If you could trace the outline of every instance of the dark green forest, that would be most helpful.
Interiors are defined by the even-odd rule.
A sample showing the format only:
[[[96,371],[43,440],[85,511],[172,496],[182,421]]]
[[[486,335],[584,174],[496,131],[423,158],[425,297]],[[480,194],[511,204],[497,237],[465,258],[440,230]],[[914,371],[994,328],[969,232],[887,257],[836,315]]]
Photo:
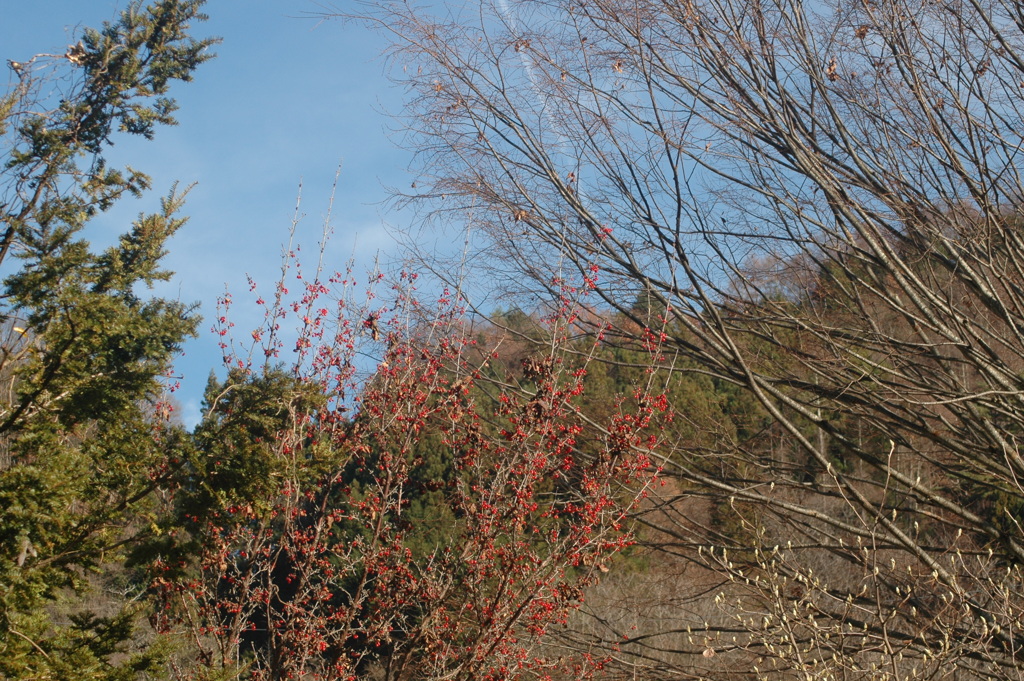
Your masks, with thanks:
[[[535,679],[1019,679],[1024,665],[1024,463],[1017,440],[1024,425],[1024,242],[1021,169],[1024,14],[1015,2],[825,2],[534,0],[483,2],[469,14],[382,0],[341,18],[390,37],[390,70],[407,95],[401,118],[418,182],[397,200],[433,230],[465,230],[470,276],[445,281],[450,263],[423,261],[430,301],[408,267],[360,301],[330,262],[311,271],[288,259],[281,277],[302,270],[302,285],[274,288],[263,325],[237,344],[227,317],[216,322],[225,365],[212,368],[198,426],[176,421],[167,378],[185,343],[201,332],[197,305],[156,296],[169,238],[187,226],[185,188],[155,188],[143,171],[106,163],[114,139],[155,136],[175,121],[174,88],[201,75],[217,39],[205,35],[202,0],[140,1],[60,54],[9,63],[13,85],[1,96],[0,273],[0,680],[273,679],[474,680]],[[92,222],[125,198],[163,191],[159,212],[141,216],[107,249],[90,245]],[[489,286],[504,306],[481,310],[470,294]]]

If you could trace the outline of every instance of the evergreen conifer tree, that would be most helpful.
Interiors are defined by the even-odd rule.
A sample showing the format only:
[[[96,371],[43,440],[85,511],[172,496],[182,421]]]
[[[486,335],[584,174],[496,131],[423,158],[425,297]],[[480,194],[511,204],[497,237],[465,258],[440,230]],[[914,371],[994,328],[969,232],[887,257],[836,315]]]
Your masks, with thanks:
[[[192,305],[144,295],[146,288],[170,275],[159,267],[166,241],[185,221],[177,215],[185,194],[172,189],[155,215],[142,216],[112,247],[97,252],[85,238],[88,222],[126,195],[137,195],[150,187],[150,178],[133,168],[115,169],[106,164],[103,153],[117,134],[152,136],[158,126],[174,124],[175,101],[166,96],[173,81],[188,81],[215,40],[191,38],[191,23],[203,20],[200,0],[157,0],[146,5],[134,1],[117,19],[98,30],[86,30],[64,55],[41,55],[9,64],[14,85],[0,100],[0,135],[3,139],[0,179],[0,378],[0,678],[127,679],[156,666],[157,652],[137,644],[132,601],[145,589],[118,570],[120,596],[112,597],[101,586],[100,568],[121,565],[127,551],[151,526],[156,493],[177,458],[174,443],[184,439],[154,418],[153,402],[161,395],[160,378],[186,338],[194,334],[198,320]]]

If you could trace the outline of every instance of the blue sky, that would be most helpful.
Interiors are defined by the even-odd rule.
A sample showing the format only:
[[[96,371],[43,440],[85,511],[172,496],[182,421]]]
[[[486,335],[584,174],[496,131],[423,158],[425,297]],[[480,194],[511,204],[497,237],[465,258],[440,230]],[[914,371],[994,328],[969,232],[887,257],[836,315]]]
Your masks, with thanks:
[[[335,173],[340,163],[341,174],[334,206],[329,266],[339,270],[353,256],[357,271],[369,269],[378,253],[385,262],[396,253],[388,224],[402,227],[400,216],[385,212],[386,186],[409,186],[411,179],[405,171],[410,156],[392,140],[395,123],[384,112],[398,110],[402,95],[387,81],[382,53],[386,40],[356,24],[317,20],[314,16],[324,5],[305,0],[214,0],[205,7],[210,21],[195,28],[195,36],[221,36],[216,59],[202,66],[191,84],[181,84],[171,93],[179,101],[178,127],[159,130],[154,141],[121,141],[108,157],[112,163],[129,163],[154,177],[154,191],[140,201],[126,202],[91,226],[88,238],[99,245],[121,233],[137,213],[154,210],[173,183],[196,183],[185,209],[190,221],[171,243],[167,264],[177,275],[159,294],[201,303],[204,316],[201,338],[190,343],[176,366],[185,379],[177,395],[187,424],[198,420],[201,394],[210,369],[219,367],[221,354],[209,329],[216,299],[227,287],[235,295],[238,329],[252,328],[258,320],[254,307],[246,318],[247,273],[269,288],[279,272],[281,247],[287,238],[300,180],[302,185],[301,241],[311,250],[319,237]],[[4,18],[0,26],[0,66],[8,59],[25,61],[38,52],[63,52],[84,26],[98,26],[128,4],[127,0],[0,0]]]

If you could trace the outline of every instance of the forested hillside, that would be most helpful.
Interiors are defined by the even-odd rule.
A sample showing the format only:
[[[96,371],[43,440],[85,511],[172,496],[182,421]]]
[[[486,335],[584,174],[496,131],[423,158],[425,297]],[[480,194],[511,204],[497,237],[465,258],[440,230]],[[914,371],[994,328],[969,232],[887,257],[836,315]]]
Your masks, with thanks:
[[[154,296],[168,239],[183,228],[186,190],[164,186],[160,211],[139,217],[109,249],[90,246],[95,218],[152,187],[143,171],[107,164],[111,144],[130,135],[149,139],[174,122],[174,87],[201,74],[217,40],[203,34],[202,0],[141,1],[59,53],[9,63],[11,88],[0,98],[3,162],[0,207],[0,679],[262,679],[1019,679],[1024,665],[1024,485],[1024,240],[1020,167],[1024,16],[1013,2],[824,2],[533,0],[473,4],[471,13],[386,0],[363,6],[356,23],[391,35],[393,72],[408,92],[405,141],[414,145],[418,181],[399,202],[419,209],[424,230],[459,230],[458,264],[424,260],[391,276],[330,262],[326,243],[311,258],[286,249],[280,281],[252,281],[250,297],[223,295],[214,327],[225,360],[211,371],[199,424],[187,429],[173,417],[168,372],[200,322],[195,304]],[[235,326],[243,305],[265,313],[256,329]],[[498,294],[504,309],[474,306]]]
[[[601,645],[612,659],[604,671],[620,678],[1019,678],[1022,605],[1022,393],[1024,283],[1020,167],[1024,18],[1017,2],[829,2],[522,0],[482,4],[480,12],[447,11],[403,2],[383,2],[366,11],[365,21],[393,38],[393,77],[410,91],[403,120],[418,161],[416,187],[401,197],[437,229],[466,229],[467,261],[490,270],[476,282],[497,293],[557,310],[568,286],[589,287],[588,315],[579,315],[579,337],[607,367],[600,375],[623,376],[645,365],[674,416],[653,452],[664,484],[638,511],[646,568],[608,575],[564,637],[577,650]]]

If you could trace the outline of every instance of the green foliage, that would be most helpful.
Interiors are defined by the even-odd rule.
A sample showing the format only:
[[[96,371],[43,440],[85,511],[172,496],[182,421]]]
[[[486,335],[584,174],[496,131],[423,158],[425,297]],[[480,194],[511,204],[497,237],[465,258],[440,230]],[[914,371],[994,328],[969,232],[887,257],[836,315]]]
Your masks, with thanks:
[[[367,489],[374,490],[377,484],[373,472],[388,469],[402,471],[407,475],[402,492],[402,505],[388,516],[388,524],[403,536],[403,545],[411,551],[415,561],[425,561],[433,555],[455,548],[464,532],[464,524],[451,503],[452,488],[459,475],[451,445],[445,443],[441,433],[444,424],[430,423],[428,429],[421,432],[415,440],[407,445],[401,442],[382,442],[365,454],[350,460],[338,479],[335,491],[342,490],[349,499],[363,500]],[[346,526],[336,537],[342,542],[348,542],[365,531],[354,526]]]
[[[264,505],[270,503],[281,478],[297,476],[313,480],[324,473],[324,466],[315,461],[315,452],[324,450],[305,438],[308,420],[327,400],[315,385],[304,383],[282,368],[274,367],[250,377],[242,369],[232,369],[222,382],[211,375],[207,385],[204,404],[206,416],[194,433],[195,447],[185,481],[187,503],[199,515],[241,504]],[[292,435],[287,453],[280,450],[284,432]]]
[[[119,244],[98,255],[91,253],[85,240],[64,240],[51,244],[45,251],[26,256],[27,266],[6,280],[7,297],[13,304],[13,310],[32,330],[36,348],[18,369],[20,400],[0,425],[0,432],[22,427],[18,423],[30,413],[54,412],[61,427],[130,409],[136,400],[155,391],[154,379],[178,350],[182,339],[194,333],[196,322],[190,306],[171,300],[140,298],[135,291],[138,284],[150,284],[169,275],[157,268],[163,244],[185,221],[173,216],[182,203],[182,196],[174,193],[164,200],[162,213],[141,218]]]
[[[186,193],[172,190],[155,215],[142,215],[115,245],[96,253],[82,234],[90,219],[126,194],[138,194],[149,186],[149,178],[134,169],[109,169],[101,155],[116,132],[152,136],[158,125],[173,124],[174,101],[165,97],[173,80],[189,80],[213,41],[190,38],[190,22],[203,19],[200,1],[159,0],[147,6],[133,2],[117,21],[86,33],[61,59],[41,55],[21,63],[15,88],[0,99],[0,128],[7,151],[0,180],[0,263],[5,267],[0,324],[5,332],[0,354],[0,376],[6,389],[0,399],[0,640],[0,678],[129,679],[153,670],[161,655],[159,647],[139,649],[135,624],[138,607],[95,589],[93,573],[121,571],[125,552],[155,527],[156,496],[183,455],[181,434],[154,418],[154,403],[162,394],[160,379],[199,321],[191,305],[144,295],[145,289],[170,275],[159,267],[167,241],[186,221],[177,216]]]
[[[101,153],[115,131],[152,137],[157,125],[173,124],[174,101],[165,96],[173,80],[189,80],[195,67],[213,56],[206,51],[215,41],[193,39],[187,34],[191,22],[206,18],[199,12],[203,0],[161,0],[145,7],[139,2],[132,3],[117,22],[105,24],[101,31],[87,30],[79,44],[69,49],[65,58],[73,68],[69,87],[56,93],[59,100],[43,113],[27,113],[50,103],[41,96],[53,85],[37,81],[35,65],[40,56],[23,63],[19,72],[21,80],[0,109],[6,115],[0,123],[14,130],[3,179],[9,201],[2,205],[5,228],[0,245],[0,262],[4,261],[12,245],[20,241],[29,252],[49,253],[65,241],[98,211],[105,210],[126,193],[136,195],[149,187],[149,177],[129,167],[123,171],[107,167]]]

